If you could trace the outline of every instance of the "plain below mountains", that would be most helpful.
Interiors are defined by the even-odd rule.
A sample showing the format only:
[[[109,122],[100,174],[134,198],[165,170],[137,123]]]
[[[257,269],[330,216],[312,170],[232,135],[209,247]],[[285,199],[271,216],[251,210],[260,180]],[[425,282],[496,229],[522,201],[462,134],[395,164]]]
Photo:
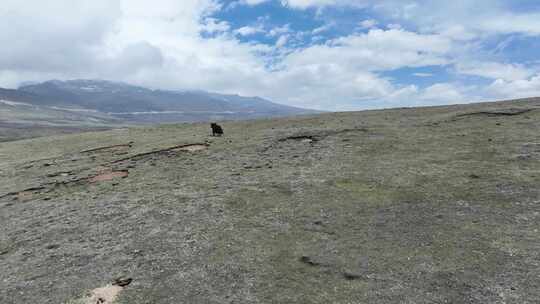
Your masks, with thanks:
[[[21,86],[15,90],[0,88],[0,141],[59,133],[57,129],[67,132],[76,131],[81,129],[106,128],[113,126],[153,123],[196,122],[216,120],[235,120],[291,116],[318,113],[315,111],[282,105],[257,97],[245,97],[237,95],[228,95],[199,91],[179,91],[157,90],[122,83],[99,80],[79,80],[63,81],[53,80],[46,82]]]

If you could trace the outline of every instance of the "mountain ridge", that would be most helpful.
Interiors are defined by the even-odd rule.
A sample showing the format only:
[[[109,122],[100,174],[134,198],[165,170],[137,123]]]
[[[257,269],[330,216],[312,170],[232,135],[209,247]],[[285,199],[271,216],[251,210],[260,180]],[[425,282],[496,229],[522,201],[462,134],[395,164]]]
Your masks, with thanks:
[[[67,81],[51,80],[39,83],[25,83],[17,89],[8,89],[0,88],[0,142],[28,138],[58,134],[117,128],[132,125],[141,125],[167,123],[185,123],[266,118],[322,113],[318,111],[302,109],[274,103],[259,97],[248,97],[231,94],[223,94],[193,90],[169,90],[151,89],[120,82],[114,82],[106,80],[96,80],[80,79]]]
[[[238,95],[226,94],[192,90],[184,91],[153,89],[120,82],[115,82],[104,80],[95,80],[80,79],[67,81],[51,80],[36,84],[24,85],[16,90],[25,94],[31,94],[42,98],[32,103],[51,106],[80,107],[95,110],[105,113],[148,112],[168,111],[197,112],[214,112],[221,113],[232,112],[237,113],[241,116],[266,116],[270,117],[317,113],[318,111],[304,109],[278,104],[259,97],[246,97]]]

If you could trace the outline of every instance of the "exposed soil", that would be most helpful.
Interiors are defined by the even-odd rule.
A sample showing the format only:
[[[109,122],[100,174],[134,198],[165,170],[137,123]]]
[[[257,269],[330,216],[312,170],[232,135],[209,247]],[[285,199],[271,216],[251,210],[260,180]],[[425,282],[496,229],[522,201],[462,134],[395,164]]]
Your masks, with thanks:
[[[125,178],[129,175],[128,171],[111,171],[113,172],[99,174],[89,179],[89,183],[93,183],[105,181],[109,181],[118,178]]]
[[[30,200],[34,197],[33,196],[34,193],[30,191],[22,191],[17,193],[17,200],[21,201],[25,201]]]
[[[120,286],[111,285],[107,285],[107,286],[95,289],[90,292],[90,295],[79,300],[72,304],[113,304],[124,288]]]
[[[172,149],[170,150],[173,151],[178,151],[193,152],[197,152],[202,151],[208,149],[208,145],[204,144],[190,144],[192,145],[187,145]]]

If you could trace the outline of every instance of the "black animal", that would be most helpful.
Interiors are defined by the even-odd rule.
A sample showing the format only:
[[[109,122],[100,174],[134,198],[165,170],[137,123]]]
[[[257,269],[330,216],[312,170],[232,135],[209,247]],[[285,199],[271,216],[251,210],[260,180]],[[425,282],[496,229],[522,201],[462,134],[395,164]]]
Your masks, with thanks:
[[[212,132],[212,136],[222,136],[224,134],[223,129],[221,126],[216,123],[211,123]]]

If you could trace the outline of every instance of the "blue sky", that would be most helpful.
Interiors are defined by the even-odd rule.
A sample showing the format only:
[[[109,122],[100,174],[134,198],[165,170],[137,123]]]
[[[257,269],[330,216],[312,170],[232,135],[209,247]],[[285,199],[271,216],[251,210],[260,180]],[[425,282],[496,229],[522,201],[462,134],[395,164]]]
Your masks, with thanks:
[[[350,110],[425,105],[433,105],[540,96],[540,1],[478,0],[431,1],[425,0],[398,1],[350,0],[157,0],[150,2],[142,0],[110,0],[82,1],[52,0],[46,4],[26,4],[13,0],[7,0],[0,10],[0,19],[8,24],[0,34],[0,43],[10,47],[0,49],[0,86],[15,87],[22,82],[52,79],[101,78],[166,89],[195,89],[264,97],[284,104],[327,110]]]

